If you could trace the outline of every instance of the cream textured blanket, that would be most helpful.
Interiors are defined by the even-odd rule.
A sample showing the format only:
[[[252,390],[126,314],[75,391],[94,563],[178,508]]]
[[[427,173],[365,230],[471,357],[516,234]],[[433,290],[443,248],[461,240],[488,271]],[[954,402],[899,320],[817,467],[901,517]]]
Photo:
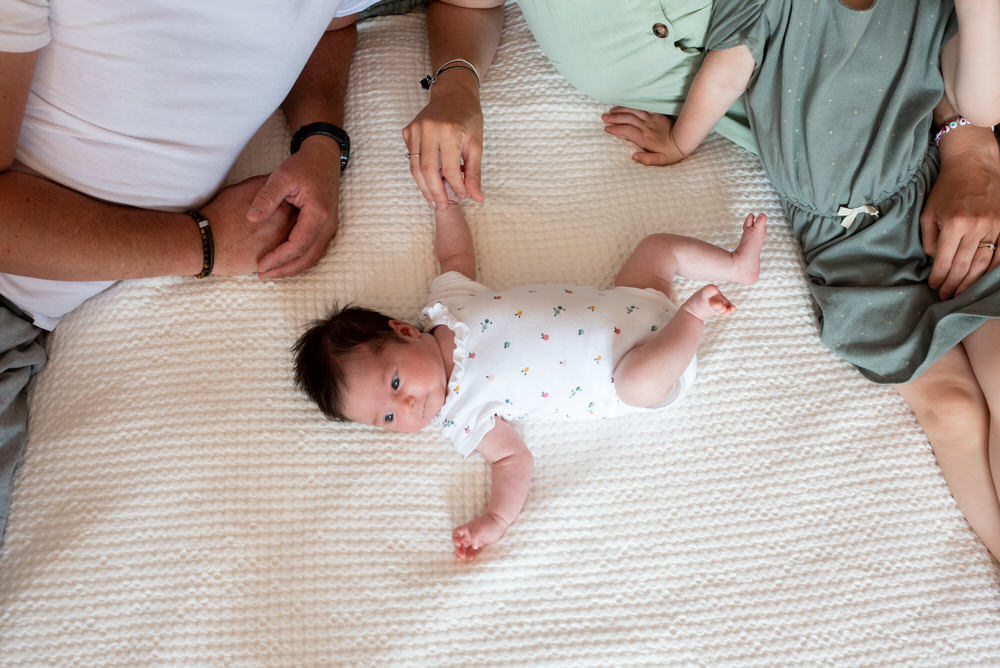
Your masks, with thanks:
[[[509,6],[501,49],[482,89],[486,117],[485,204],[465,207],[474,232],[482,281],[500,288],[526,282],[561,281],[606,286],[634,244],[648,232],[673,230],[732,247],[747,211],[771,216],[760,282],[753,287],[723,286],[739,310],[710,324],[700,353],[699,378],[684,402],[665,413],[589,423],[527,422],[518,427],[537,458],[533,489],[520,520],[474,564],[455,563],[449,540],[451,529],[484,508],[489,474],[483,462],[463,462],[434,430],[398,436],[359,426],[330,424],[292,386],[289,349],[306,321],[322,316],[334,302],[354,301],[414,319],[435,271],[432,216],[410,180],[400,130],[426,99],[417,82],[428,70],[423,11],[364,22],[351,75],[347,120],[356,148],[343,182],[340,233],[317,268],[290,280],[164,278],[121,283],[67,317],[49,341],[51,361],[33,386],[29,449],[17,476],[13,509],[0,565],[0,666],[109,666],[603,666],[833,664],[977,665],[1000,663],[1000,593],[997,570],[953,502],[925,438],[903,401],[890,389],[873,385],[822,349],[796,246],[756,158],[717,136],[680,167],[651,169],[630,162],[631,148],[602,132],[600,105],[565,84],[538,49],[516,6]],[[234,170],[234,179],[271,169],[286,152],[288,131],[278,116],[265,125]]]

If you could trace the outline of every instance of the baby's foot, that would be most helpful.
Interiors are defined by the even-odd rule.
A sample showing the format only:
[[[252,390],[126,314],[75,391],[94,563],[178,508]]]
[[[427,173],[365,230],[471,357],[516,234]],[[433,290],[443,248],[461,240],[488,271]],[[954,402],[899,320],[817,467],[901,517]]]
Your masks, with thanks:
[[[701,320],[706,321],[718,315],[728,315],[735,310],[735,306],[724,296],[716,285],[710,284],[703,287],[685,301],[682,308]]]
[[[731,253],[735,263],[734,280],[743,285],[750,285],[758,281],[760,268],[760,256],[766,232],[767,215],[763,214],[756,216],[749,214],[745,219],[742,237],[736,249]]]

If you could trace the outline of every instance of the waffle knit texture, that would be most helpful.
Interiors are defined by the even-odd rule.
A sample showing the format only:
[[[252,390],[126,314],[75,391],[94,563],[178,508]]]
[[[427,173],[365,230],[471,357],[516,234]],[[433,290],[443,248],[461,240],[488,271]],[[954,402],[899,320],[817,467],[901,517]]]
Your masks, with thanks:
[[[0,666],[349,666],[980,665],[1000,663],[1000,590],[997,569],[958,511],[920,428],[899,395],[871,383],[822,347],[797,248],[756,158],[717,136],[675,168],[649,168],[630,161],[631,146],[604,133],[598,104],[566,85],[537,48],[516,6],[508,4],[503,40],[482,90],[486,121],[483,205],[467,204],[482,282],[500,289],[526,283],[557,282],[607,286],[635,244],[649,232],[681,232],[734,248],[748,211],[770,216],[760,281],[755,286],[721,285],[738,310],[709,324],[699,354],[699,377],[681,404],[661,412],[592,422],[529,420],[517,426],[535,456],[533,487],[520,519],[472,565],[455,562],[449,532],[485,509],[489,478],[486,464],[463,462],[434,428],[408,435],[328,422],[292,385],[290,347],[308,320],[324,316],[334,303],[361,303],[413,321],[435,274],[433,218],[410,178],[400,131],[427,99],[417,82],[429,70],[423,10],[362,23],[345,117],[355,151],[343,177],[338,238],[316,268],[292,279],[170,277],[121,283],[67,316],[47,342],[51,360],[32,386],[28,449],[19,471],[0,567]],[[233,171],[233,180],[272,169],[287,153],[289,130],[278,115],[262,128]],[[680,281],[677,295],[684,299],[700,284]]]

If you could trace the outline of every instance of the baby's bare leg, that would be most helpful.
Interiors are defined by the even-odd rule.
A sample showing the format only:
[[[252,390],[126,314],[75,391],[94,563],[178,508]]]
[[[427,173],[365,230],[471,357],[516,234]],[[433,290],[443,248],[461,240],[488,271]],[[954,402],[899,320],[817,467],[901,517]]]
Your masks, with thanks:
[[[760,265],[760,254],[766,232],[766,214],[755,216],[751,214],[745,219],[742,237],[736,249],[732,252],[695,238],[671,234],[654,234],[642,239],[615,279],[615,285],[643,288],[654,288],[671,296],[671,281],[676,275],[696,280],[717,281],[729,281],[747,285],[757,282]]]
[[[668,323],[649,339],[633,348],[621,358],[614,371],[614,380],[617,395],[627,404],[646,407],[662,404],[671,394],[675,385],[692,360],[700,343],[705,321],[717,315],[727,315],[735,309],[715,285],[707,285],[699,290],[686,301]]]

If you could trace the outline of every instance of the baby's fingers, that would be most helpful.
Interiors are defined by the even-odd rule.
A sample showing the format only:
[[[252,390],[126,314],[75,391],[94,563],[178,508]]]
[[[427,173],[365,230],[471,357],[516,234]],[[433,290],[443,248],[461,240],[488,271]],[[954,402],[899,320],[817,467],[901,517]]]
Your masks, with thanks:
[[[467,525],[462,525],[454,530],[452,538],[457,560],[472,560],[475,556],[475,551],[473,547],[471,534]]]

